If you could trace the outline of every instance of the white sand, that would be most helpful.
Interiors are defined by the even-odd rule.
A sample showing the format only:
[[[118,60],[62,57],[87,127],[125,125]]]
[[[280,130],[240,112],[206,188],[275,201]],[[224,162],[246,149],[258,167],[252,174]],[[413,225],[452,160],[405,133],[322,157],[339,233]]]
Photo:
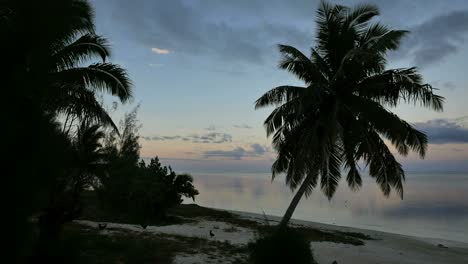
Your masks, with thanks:
[[[159,226],[149,226],[145,229],[138,225],[114,223],[106,223],[107,225],[106,230],[119,229],[127,230],[137,232],[155,233],[192,237],[207,239],[223,242],[227,241],[234,245],[246,244],[254,238],[255,233],[253,230],[241,227],[234,226],[225,222],[200,220],[202,221],[194,223],[188,223],[175,225]],[[84,220],[78,220],[74,222],[87,226],[98,228],[98,223],[96,222]],[[212,230],[214,237],[209,236],[209,230]],[[108,233],[107,231],[102,233]]]
[[[293,220],[290,224],[316,228],[322,230],[331,230],[353,232],[358,232],[369,235],[376,240],[366,240],[364,246],[355,246],[347,244],[328,242],[312,242],[311,247],[317,260],[321,264],[332,263],[335,259],[339,264],[346,263],[350,264],[375,263],[385,264],[390,263],[415,264],[421,263],[448,264],[468,264],[468,244],[466,243],[429,238],[414,237],[369,230],[337,226],[297,220]],[[203,238],[222,242],[227,241],[235,245],[243,245],[254,239],[256,234],[254,230],[236,226],[225,222],[201,220],[198,222],[164,226],[148,226],[145,230],[137,225],[107,223],[107,230],[114,228],[124,229],[136,232],[144,232]],[[209,263],[234,263],[236,261],[225,256],[214,257],[201,253],[188,255],[184,254],[176,256],[175,263],[182,264]],[[255,214],[240,212],[234,212],[242,217],[264,223],[263,216]],[[90,221],[81,220],[75,222],[95,228],[99,227],[98,223]],[[268,216],[268,219],[276,221],[280,218]],[[209,237],[209,229],[214,233],[214,237]],[[440,248],[439,243],[448,248]]]

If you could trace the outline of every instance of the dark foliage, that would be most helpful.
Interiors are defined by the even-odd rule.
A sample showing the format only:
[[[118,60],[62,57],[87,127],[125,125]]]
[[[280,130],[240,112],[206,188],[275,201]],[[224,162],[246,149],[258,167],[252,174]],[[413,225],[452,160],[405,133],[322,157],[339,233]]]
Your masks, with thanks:
[[[157,157],[151,160],[149,164],[139,160],[139,154],[140,146],[138,142],[138,132],[139,126],[137,118],[137,108],[125,115],[120,125],[121,136],[112,131],[105,140],[103,149],[105,172],[98,176],[98,180],[94,186],[100,200],[101,208],[108,211],[112,214],[119,215],[127,214],[127,218],[132,222],[136,222],[144,226],[165,219],[167,209],[175,207],[183,201],[181,197],[188,197],[194,199],[198,192],[193,185],[193,178],[187,174],[176,174],[170,167],[162,166]]]
[[[183,200],[182,197],[186,197],[194,199],[198,193],[193,184],[193,178],[188,174],[176,174],[170,167],[162,166],[157,157],[154,157],[147,166],[143,161],[140,163],[139,170],[137,175],[132,183],[129,200],[130,206],[130,210],[135,217],[137,221],[143,225],[148,225],[150,222],[163,219],[166,215],[167,210],[181,204]]]
[[[256,241],[249,244],[250,263],[255,264],[287,263],[290,264],[300,264],[315,263],[309,240],[301,233],[285,227],[278,229],[274,232],[265,235],[256,240]]]
[[[46,256],[49,252],[45,249],[59,234],[61,222],[72,220],[80,211],[78,188],[82,177],[88,174],[83,167],[75,148],[75,134],[81,121],[88,120],[101,124],[113,126],[112,120],[96,99],[95,93],[107,92],[118,97],[123,103],[131,97],[131,87],[125,71],[116,65],[106,62],[110,52],[104,39],[95,34],[92,9],[87,0],[6,0],[0,2],[0,33],[3,39],[0,43],[3,97],[7,100],[2,105],[2,119],[6,134],[2,136],[2,156],[8,167],[5,171],[6,187],[4,201],[9,201],[6,209],[9,213],[11,238],[13,249],[6,251],[14,256],[4,258],[16,263],[25,261],[25,256],[30,255],[33,249],[32,241],[37,240],[37,235],[32,232],[32,224],[38,216],[41,229],[38,236],[42,254]],[[59,123],[61,115],[67,116],[65,122]],[[100,62],[94,64],[92,60],[97,58]],[[85,65],[89,62],[93,63],[89,67]]]

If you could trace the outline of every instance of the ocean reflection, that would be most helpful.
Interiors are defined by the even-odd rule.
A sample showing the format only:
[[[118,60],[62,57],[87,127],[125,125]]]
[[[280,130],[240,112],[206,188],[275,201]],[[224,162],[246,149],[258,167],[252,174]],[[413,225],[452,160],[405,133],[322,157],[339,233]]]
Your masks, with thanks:
[[[331,224],[341,225],[414,235],[447,239],[468,242],[468,174],[408,174],[403,201],[396,194],[392,194],[389,198],[385,198],[373,180],[368,178],[364,180],[362,188],[357,192],[350,191],[343,180],[334,197],[330,202],[319,190],[315,190],[309,198],[302,201],[296,210],[294,218]],[[195,184],[200,192],[196,202],[203,206],[256,213],[265,213],[271,215],[281,216],[289,204],[293,194],[289,188],[285,186],[283,178],[278,178],[272,183],[268,173],[246,174],[209,174],[193,174]]]

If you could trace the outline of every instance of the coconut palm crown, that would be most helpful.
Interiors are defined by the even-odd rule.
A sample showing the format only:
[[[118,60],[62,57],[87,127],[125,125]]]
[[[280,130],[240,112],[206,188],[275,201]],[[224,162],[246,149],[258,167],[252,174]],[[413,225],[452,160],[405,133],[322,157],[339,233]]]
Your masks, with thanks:
[[[393,30],[378,22],[372,22],[373,18],[379,15],[379,9],[373,5],[361,5],[351,8],[322,1],[317,11],[315,45],[307,56],[293,46],[279,45],[282,58],[279,67],[288,71],[304,82],[304,87],[284,85],[274,88],[263,95],[255,102],[256,109],[272,106],[276,107],[264,122],[267,134],[272,137],[272,144],[278,155],[272,166],[272,178],[281,173],[286,175],[286,184],[293,190],[300,186],[283,219],[282,224],[287,224],[295,208],[303,195],[308,196],[319,183],[322,191],[330,200],[334,194],[344,170],[348,185],[353,190],[358,190],[362,183],[358,162],[361,161],[368,167],[369,175],[374,178],[385,196],[389,196],[393,189],[403,198],[403,185],[405,174],[401,164],[397,160],[388,145],[393,145],[398,153],[405,156],[411,151],[417,152],[422,159],[426,155],[428,137],[413,126],[400,118],[390,110],[400,103],[409,103],[439,111],[443,110],[443,97],[436,95],[432,86],[423,82],[422,77],[415,68],[386,69],[386,54],[398,48],[401,40],[408,32],[404,30]]]

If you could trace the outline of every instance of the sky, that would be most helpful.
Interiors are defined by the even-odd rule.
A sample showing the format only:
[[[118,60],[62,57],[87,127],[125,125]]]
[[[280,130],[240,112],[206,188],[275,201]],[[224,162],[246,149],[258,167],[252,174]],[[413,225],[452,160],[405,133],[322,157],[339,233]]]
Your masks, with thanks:
[[[282,85],[302,85],[292,75],[277,68],[279,57],[277,43],[295,46],[306,54],[314,44],[315,16],[318,0],[240,0],[236,1],[210,0],[106,0],[90,0],[95,7],[97,31],[111,41],[112,53],[111,61],[127,68],[134,85],[134,98],[131,104],[121,106],[118,113],[129,110],[139,104],[141,156],[146,157],[158,156],[165,162],[180,170],[201,172],[208,171],[266,172],[276,156],[263,127],[263,122],[272,109],[254,110],[254,101],[271,88]],[[408,170],[468,171],[468,0],[441,0],[368,0],[380,8],[381,16],[376,19],[393,28],[409,30],[410,34],[404,40],[399,50],[390,54],[388,68],[417,66],[426,81],[440,90],[436,92],[446,98],[445,109],[440,113],[410,105],[401,105],[391,110],[426,133],[429,138],[429,150],[424,162],[415,155],[399,158]],[[363,1],[342,0],[331,2],[352,6]]]

